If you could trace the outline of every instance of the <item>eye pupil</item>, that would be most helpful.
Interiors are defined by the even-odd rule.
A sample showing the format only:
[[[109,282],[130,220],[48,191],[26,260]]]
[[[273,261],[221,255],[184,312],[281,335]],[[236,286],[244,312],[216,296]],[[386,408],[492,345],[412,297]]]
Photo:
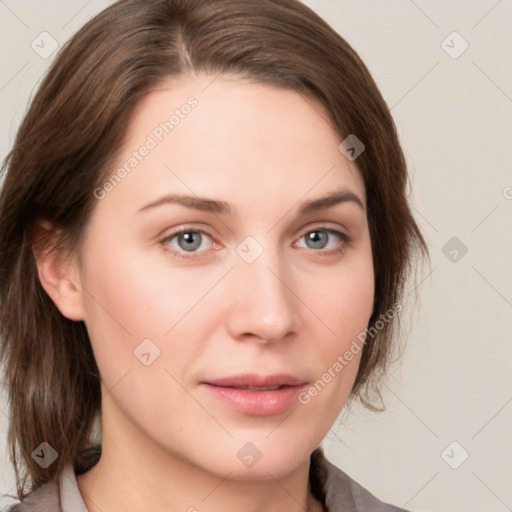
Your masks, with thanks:
[[[193,251],[200,247],[201,243],[201,237],[200,233],[194,232],[187,232],[179,234],[178,238],[178,242],[181,248],[186,251]],[[180,242],[186,242],[185,246]]]
[[[312,242],[312,245],[309,245],[309,247],[314,248],[322,248],[326,245],[327,239],[326,233],[321,231],[316,230],[309,233],[306,237],[307,243]]]

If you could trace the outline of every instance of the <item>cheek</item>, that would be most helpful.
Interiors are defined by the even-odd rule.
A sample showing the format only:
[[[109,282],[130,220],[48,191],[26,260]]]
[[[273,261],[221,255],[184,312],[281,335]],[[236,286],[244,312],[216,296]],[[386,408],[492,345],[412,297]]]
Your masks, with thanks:
[[[324,394],[324,399],[328,400],[327,395],[336,395],[336,399],[343,403],[348,395],[356,377],[363,349],[364,334],[373,311],[374,299],[374,277],[372,256],[369,241],[363,250],[354,251],[333,273],[329,278],[325,278],[314,287],[310,285],[308,295],[308,304],[319,318],[315,323],[315,357],[319,362],[317,376],[321,381],[317,387],[321,390],[323,385],[330,388],[330,392]]]
[[[142,366],[137,354],[144,348],[143,353],[150,352],[150,358],[156,357],[150,367],[171,368],[184,368],[201,351],[211,324],[215,320],[216,311],[212,308],[205,308],[200,298],[205,297],[224,271],[220,269],[199,275],[192,269],[188,272],[182,269],[172,270],[166,262],[165,250],[155,251],[152,257],[118,239],[113,243],[98,244],[98,249],[89,252],[82,278],[85,292],[84,299],[86,306],[86,324],[99,368],[107,383],[114,383],[129,370],[137,370]],[[201,322],[193,321],[199,311],[201,315]],[[182,343],[185,336],[187,343]]]
[[[373,310],[374,298],[374,277],[372,257],[369,242],[363,250],[354,251],[336,268],[330,274],[326,274],[316,286],[310,286],[307,297],[311,298],[312,308],[330,329],[329,344],[333,348],[342,349],[345,344],[365,329]]]
[[[84,288],[91,292],[84,294],[90,318],[105,324],[116,326],[134,338],[154,336],[160,337],[170,329],[186,312],[201,295],[202,289],[206,287],[203,281],[192,280],[192,274],[184,272],[175,272],[171,274],[166,266],[161,263],[166,259],[163,254],[158,256],[157,261],[153,258],[149,258],[139,249],[134,248],[125,243],[124,250],[117,250],[118,246],[124,247],[122,240],[117,244],[104,244],[97,251],[91,252],[84,275]]]

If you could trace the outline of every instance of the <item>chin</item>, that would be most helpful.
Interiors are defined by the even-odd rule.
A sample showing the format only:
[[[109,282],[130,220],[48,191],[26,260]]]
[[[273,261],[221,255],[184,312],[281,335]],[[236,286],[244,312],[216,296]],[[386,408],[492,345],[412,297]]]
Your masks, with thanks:
[[[323,439],[322,434],[312,435],[304,441],[303,436],[290,434],[286,440],[277,436],[273,439],[268,430],[250,435],[237,436],[229,442],[228,446],[222,443],[217,444],[217,450],[209,450],[210,457],[208,461],[208,466],[214,460],[213,472],[224,476],[228,474],[231,480],[247,481],[252,480],[267,480],[271,478],[280,479],[289,475],[305,464],[309,464],[310,455]],[[316,443],[314,438],[319,438]]]

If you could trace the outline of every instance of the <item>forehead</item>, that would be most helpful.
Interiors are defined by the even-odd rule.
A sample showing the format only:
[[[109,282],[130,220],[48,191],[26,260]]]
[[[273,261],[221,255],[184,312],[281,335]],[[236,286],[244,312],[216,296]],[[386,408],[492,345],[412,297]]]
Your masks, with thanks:
[[[254,200],[257,196],[291,201],[307,195],[309,191],[320,193],[345,186],[351,188],[365,200],[364,183],[355,164],[347,160],[338,148],[340,142],[328,113],[319,102],[292,90],[255,82],[228,75],[212,76],[201,75],[193,77],[185,77],[162,84],[146,96],[138,105],[131,119],[122,149],[113,172],[123,165],[130,175],[117,188],[150,199],[156,188],[170,188],[176,191],[218,197],[235,193],[239,201]],[[145,146],[151,149],[143,151],[145,156],[133,155]]]

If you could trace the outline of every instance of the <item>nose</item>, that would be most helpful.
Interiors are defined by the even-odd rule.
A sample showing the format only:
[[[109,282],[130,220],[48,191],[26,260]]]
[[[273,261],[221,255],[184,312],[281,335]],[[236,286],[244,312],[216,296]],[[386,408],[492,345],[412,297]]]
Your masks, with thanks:
[[[294,292],[294,284],[290,274],[276,255],[272,255],[269,250],[265,250],[261,256],[254,262],[248,263],[240,259],[236,261],[235,267],[231,273],[229,290],[230,296],[230,307],[227,318],[227,324],[228,330],[233,338],[239,340],[252,340],[266,344],[275,343],[288,337],[300,329],[300,318],[298,308],[300,302]]]

